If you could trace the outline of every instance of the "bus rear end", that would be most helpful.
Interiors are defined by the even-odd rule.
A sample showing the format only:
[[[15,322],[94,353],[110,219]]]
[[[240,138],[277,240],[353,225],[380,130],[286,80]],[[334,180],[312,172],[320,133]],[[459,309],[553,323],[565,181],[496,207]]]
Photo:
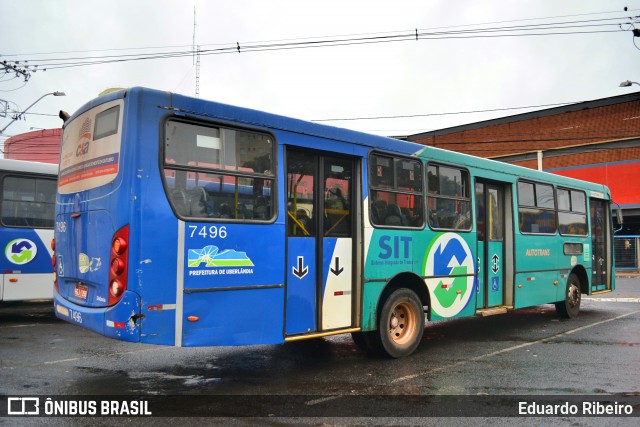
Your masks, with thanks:
[[[123,136],[123,118],[125,111],[125,99],[122,91],[98,99],[86,105],[65,124],[62,138],[55,227],[55,276],[56,282],[54,296],[55,312],[58,317],[107,336],[129,341],[138,341],[140,337],[136,321],[140,308],[140,299],[138,294],[127,289],[128,280],[129,230],[127,193],[117,190],[129,180],[121,151]]]
[[[122,340],[173,346],[238,345],[283,342],[284,300],[284,263],[277,257],[284,251],[284,224],[276,219],[275,137],[268,132],[229,123],[228,118],[258,113],[234,107],[143,88],[132,88],[101,97],[85,105],[65,123],[61,151],[60,172],[56,205],[55,244],[56,285],[54,293],[56,315],[62,319],[106,336]]]

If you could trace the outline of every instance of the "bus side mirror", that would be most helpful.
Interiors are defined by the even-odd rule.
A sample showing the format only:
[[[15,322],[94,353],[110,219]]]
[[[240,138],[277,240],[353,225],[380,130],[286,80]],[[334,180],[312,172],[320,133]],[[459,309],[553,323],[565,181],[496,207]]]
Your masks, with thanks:
[[[70,118],[70,114],[65,111],[61,110],[59,112],[59,118],[62,119],[63,122],[65,122]]]
[[[623,217],[622,210],[618,204],[616,204],[615,213],[616,213],[617,221],[619,226],[615,231],[614,229],[614,233],[617,232],[621,231],[623,227]]]

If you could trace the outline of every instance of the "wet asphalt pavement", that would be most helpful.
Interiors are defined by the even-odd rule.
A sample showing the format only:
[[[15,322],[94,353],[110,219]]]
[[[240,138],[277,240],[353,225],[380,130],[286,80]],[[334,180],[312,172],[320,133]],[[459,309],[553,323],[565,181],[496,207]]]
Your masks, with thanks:
[[[118,342],[55,319],[50,302],[0,305],[0,395],[9,396],[65,397],[74,396],[143,396],[150,399],[152,412],[165,418],[29,418],[29,425],[106,425],[170,423],[180,416],[198,415],[205,416],[225,415],[229,417],[198,419],[198,423],[233,425],[475,425],[479,419],[470,417],[478,406],[478,415],[482,416],[482,405],[496,405],[497,396],[510,397],[489,415],[518,410],[515,397],[545,395],[564,403],[568,396],[630,396],[632,402],[640,403],[640,277],[618,278],[617,292],[583,298],[580,316],[572,320],[559,320],[552,305],[545,305],[496,316],[427,323],[421,347],[409,358],[397,360],[375,358],[360,352],[347,335],[281,345],[207,348],[176,348]],[[492,418],[496,425],[564,425],[568,422],[583,425],[637,425],[640,405],[635,407],[635,418]],[[22,417],[0,418],[0,425],[25,425]],[[445,411],[455,414],[460,405],[462,418],[433,416]],[[428,405],[429,400],[453,395],[453,400]]]

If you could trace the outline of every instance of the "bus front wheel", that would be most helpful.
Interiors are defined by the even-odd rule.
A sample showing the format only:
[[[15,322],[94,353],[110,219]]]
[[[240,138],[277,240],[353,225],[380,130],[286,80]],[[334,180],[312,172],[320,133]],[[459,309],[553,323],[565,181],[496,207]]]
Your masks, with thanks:
[[[383,304],[378,321],[378,328],[375,341],[377,345],[378,352],[389,357],[396,358],[407,356],[414,352],[420,343],[424,330],[424,312],[421,301],[414,291],[404,288],[396,290],[390,294]]]
[[[576,317],[579,313],[581,300],[581,293],[580,282],[577,276],[573,273],[569,275],[565,291],[565,298],[563,301],[559,301],[555,303],[556,310],[559,316],[567,319]]]

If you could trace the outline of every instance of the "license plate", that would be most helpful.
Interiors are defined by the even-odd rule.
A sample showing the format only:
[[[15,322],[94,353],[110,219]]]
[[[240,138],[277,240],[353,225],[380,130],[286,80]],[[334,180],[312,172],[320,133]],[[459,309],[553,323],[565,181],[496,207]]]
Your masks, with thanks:
[[[86,300],[87,298],[88,291],[88,287],[80,284],[75,285],[74,293],[75,297],[77,297]]]

